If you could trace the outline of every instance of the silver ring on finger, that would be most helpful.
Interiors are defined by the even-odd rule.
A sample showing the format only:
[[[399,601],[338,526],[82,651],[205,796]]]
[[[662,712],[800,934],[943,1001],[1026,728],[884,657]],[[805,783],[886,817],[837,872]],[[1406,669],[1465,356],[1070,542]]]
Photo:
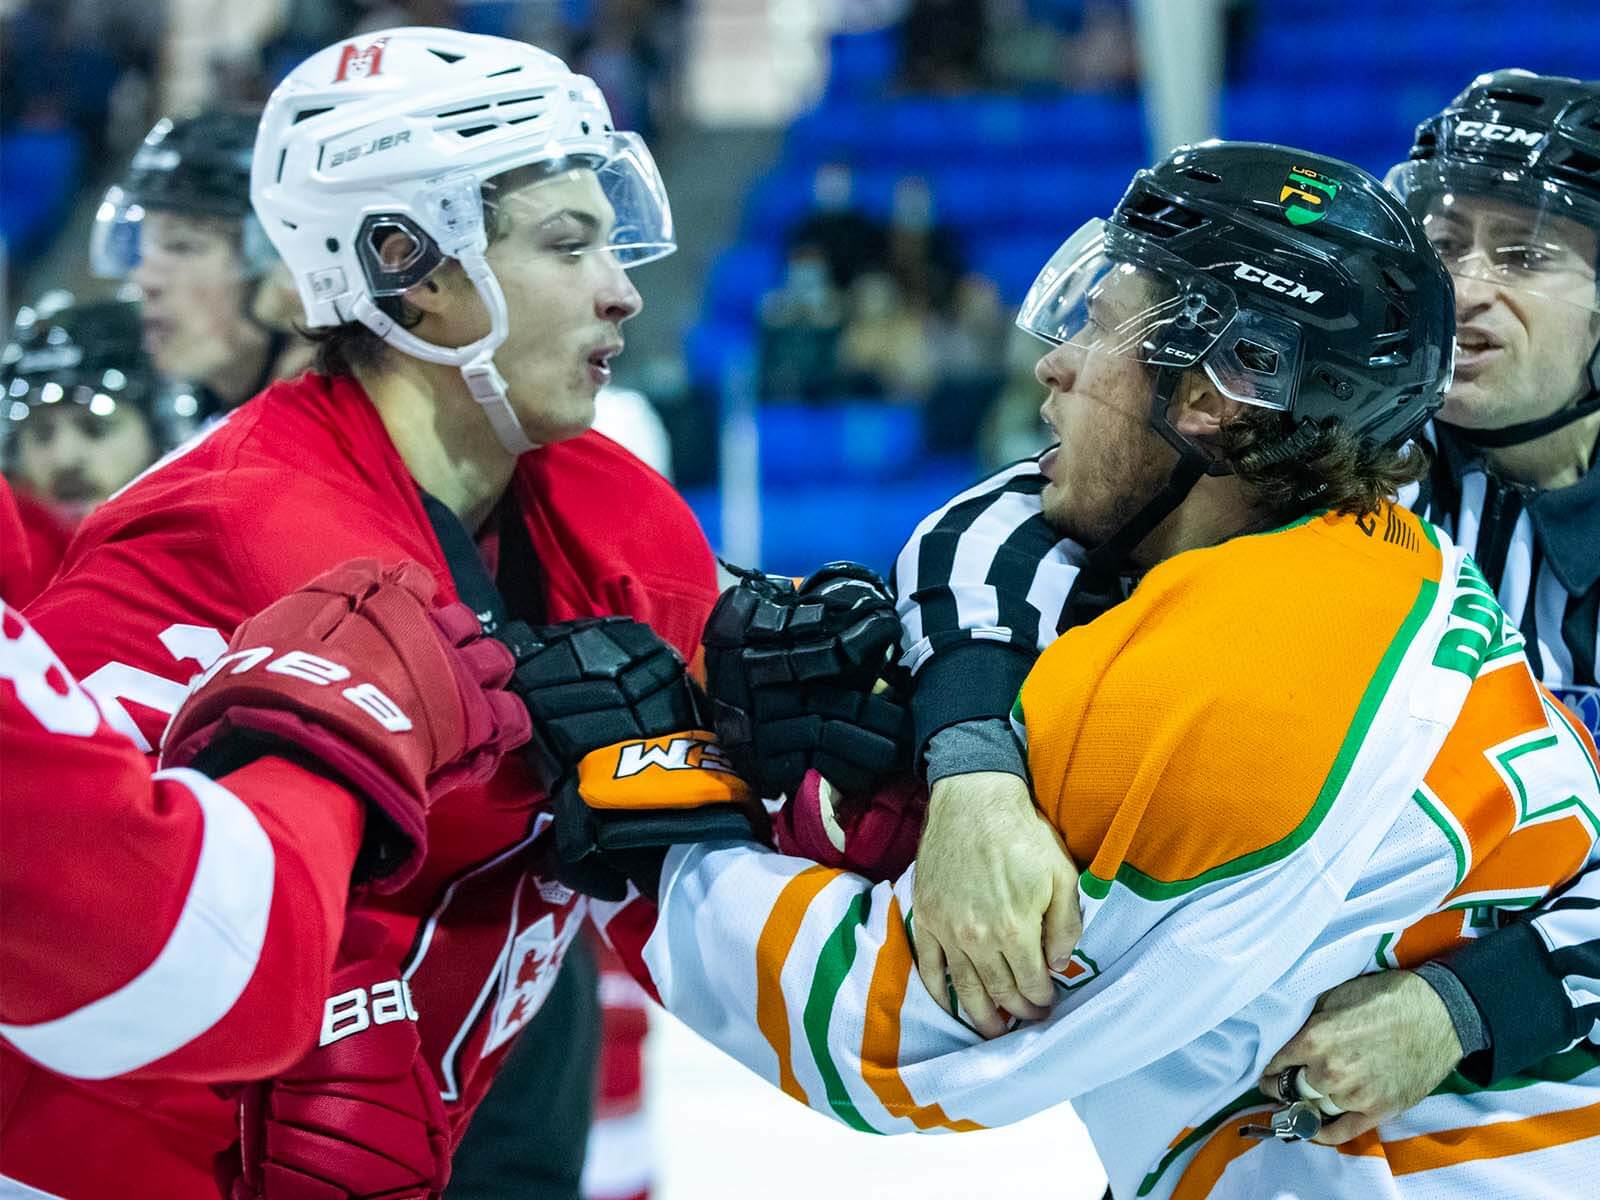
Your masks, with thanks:
[[[1274,1079],[1274,1088],[1277,1098],[1285,1104],[1291,1104],[1303,1098],[1300,1088],[1300,1082],[1305,1069],[1304,1065],[1291,1065],[1279,1073]]]

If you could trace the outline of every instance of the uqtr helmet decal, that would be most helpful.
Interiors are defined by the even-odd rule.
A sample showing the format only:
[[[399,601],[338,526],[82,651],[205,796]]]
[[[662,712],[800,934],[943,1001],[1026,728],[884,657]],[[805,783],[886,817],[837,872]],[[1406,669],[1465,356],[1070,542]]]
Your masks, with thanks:
[[[1288,171],[1279,195],[1279,202],[1283,204],[1286,219],[1293,225],[1302,226],[1321,221],[1327,214],[1328,206],[1338,195],[1340,183],[1308,167],[1296,165]]]

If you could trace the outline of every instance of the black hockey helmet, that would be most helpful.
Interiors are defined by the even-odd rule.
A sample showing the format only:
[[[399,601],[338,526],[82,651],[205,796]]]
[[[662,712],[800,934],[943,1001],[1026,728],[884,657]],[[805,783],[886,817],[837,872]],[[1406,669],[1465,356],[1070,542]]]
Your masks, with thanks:
[[[1522,70],[1501,70],[1478,76],[1445,110],[1418,125],[1409,159],[1390,170],[1387,183],[1419,218],[1454,276],[1578,304],[1600,315],[1600,268],[1595,248],[1600,242],[1600,82],[1538,75]],[[1533,439],[1600,409],[1600,344],[1598,340],[1589,362],[1587,391],[1576,403],[1544,419],[1495,430],[1460,431],[1482,445],[1508,445]],[[1481,249],[1449,218],[1454,204],[1469,195],[1526,209],[1527,221],[1506,226],[1497,244]],[[1581,247],[1574,244],[1574,225],[1589,231]],[[1574,289],[1574,273],[1586,276]]]
[[[254,274],[270,266],[275,255],[250,206],[249,181],[259,110],[216,109],[181,118],[163,117],[148,133],[121,180],[108,190],[98,211],[91,243],[91,263],[97,275],[121,279],[138,263],[140,225],[146,211],[167,211],[195,217],[209,217],[240,222],[240,252],[246,268]]]
[[[69,292],[55,291],[20,309],[0,358],[0,386],[7,435],[15,433],[39,407],[78,405],[98,416],[110,416],[119,406],[130,406],[145,416],[157,445],[168,449],[196,430],[207,416],[197,397],[184,391],[165,393],[143,348],[138,302],[114,300],[77,303]]]
[[[1167,490],[1096,554],[1119,561],[1180,502],[1201,474],[1228,474],[1236,465],[1185,439],[1169,421],[1168,410],[1183,372],[1198,368],[1227,397],[1284,414],[1284,438],[1249,453],[1251,462],[1283,461],[1310,452],[1331,422],[1383,446],[1398,447],[1414,436],[1443,402],[1453,357],[1454,309],[1452,282],[1417,221],[1375,177],[1342,161],[1273,144],[1212,142],[1180,149],[1137,175],[1109,219],[1090,221],[1064,243],[1036,278],[1016,323],[1049,342],[1134,358],[1155,370],[1151,422],[1182,455]]]

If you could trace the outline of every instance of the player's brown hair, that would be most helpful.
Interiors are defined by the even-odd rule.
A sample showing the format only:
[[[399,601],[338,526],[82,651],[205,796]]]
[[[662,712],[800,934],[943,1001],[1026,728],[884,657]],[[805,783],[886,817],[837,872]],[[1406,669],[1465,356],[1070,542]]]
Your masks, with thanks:
[[[1284,523],[1323,509],[1356,516],[1373,514],[1395,499],[1401,488],[1422,478],[1427,472],[1430,457],[1418,441],[1396,449],[1383,448],[1332,421],[1305,436],[1315,439],[1281,462],[1265,451],[1283,442],[1287,428],[1283,413],[1259,407],[1249,407],[1222,429],[1222,448],[1237,477],[1247,486],[1260,506],[1276,520]]]

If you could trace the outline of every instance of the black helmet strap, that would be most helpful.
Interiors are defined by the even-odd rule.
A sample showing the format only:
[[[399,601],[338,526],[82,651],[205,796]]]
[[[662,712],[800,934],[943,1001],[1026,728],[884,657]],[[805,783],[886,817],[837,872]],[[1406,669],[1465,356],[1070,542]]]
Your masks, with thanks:
[[[1062,613],[1061,628],[1091,620],[1121,599],[1121,578],[1133,551],[1158,525],[1181,506],[1200,479],[1209,474],[1219,475],[1232,473],[1226,463],[1219,463],[1172,428],[1167,415],[1183,372],[1170,367],[1158,368],[1153,391],[1150,424],[1179,452],[1179,458],[1161,489],[1104,542],[1090,550]]]

